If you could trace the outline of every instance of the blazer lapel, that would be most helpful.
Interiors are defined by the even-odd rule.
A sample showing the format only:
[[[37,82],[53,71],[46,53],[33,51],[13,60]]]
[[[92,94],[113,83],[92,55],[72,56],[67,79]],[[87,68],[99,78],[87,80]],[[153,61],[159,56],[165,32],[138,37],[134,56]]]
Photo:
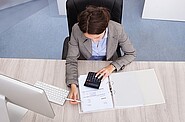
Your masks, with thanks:
[[[115,31],[111,29],[113,28],[109,27],[108,41],[107,39],[108,43],[107,41],[107,56],[106,54],[107,58],[106,56],[107,60],[108,60],[112,57],[115,52],[117,48],[118,42],[118,35],[114,35],[116,34],[112,32]]]
[[[85,48],[87,49],[90,54],[92,54],[92,44],[90,39],[86,39],[83,43]]]
[[[117,42],[116,38],[112,37],[108,38],[107,52],[107,60],[108,60],[112,57],[115,52],[115,51],[117,48]]]
[[[91,45],[91,40],[84,36],[83,33],[82,33],[79,39],[79,40],[83,41],[79,44],[82,46],[83,50],[84,50],[84,49],[88,51],[89,54],[90,52],[90,56],[92,51],[91,47],[92,43]]]
[[[92,45],[91,40],[86,37],[82,34],[81,37],[80,41],[81,40],[83,40],[82,44],[81,42],[82,50],[84,50],[83,53],[84,55],[87,59],[91,57],[92,53]]]

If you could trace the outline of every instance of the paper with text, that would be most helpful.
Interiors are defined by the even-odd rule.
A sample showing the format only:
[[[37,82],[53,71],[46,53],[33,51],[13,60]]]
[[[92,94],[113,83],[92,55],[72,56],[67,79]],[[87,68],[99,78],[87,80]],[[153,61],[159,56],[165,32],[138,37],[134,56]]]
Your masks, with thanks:
[[[81,75],[79,78],[79,84],[80,98],[82,102],[81,103],[81,108],[82,112],[87,112],[101,110],[112,108],[113,108],[113,105],[112,98],[109,86],[108,79],[107,77],[104,81],[102,81],[99,89],[90,88],[85,86],[84,85],[87,75]]]

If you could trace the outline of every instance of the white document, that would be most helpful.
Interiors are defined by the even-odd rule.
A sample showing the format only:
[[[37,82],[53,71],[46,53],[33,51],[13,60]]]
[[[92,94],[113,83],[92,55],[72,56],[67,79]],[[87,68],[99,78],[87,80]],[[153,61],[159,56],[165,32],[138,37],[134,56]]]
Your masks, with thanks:
[[[79,78],[79,83],[80,98],[82,102],[81,103],[81,111],[84,112],[96,111],[99,110],[113,108],[113,105],[111,93],[109,87],[108,78],[107,78],[103,81],[102,81],[99,89],[96,89],[84,86],[84,85],[87,75],[81,75]]]
[[[126,72],[112,73],[108,78],[101,82],[100,88],[98,89],[91,88],[84,86],[84,85],[87,75],[81,75],[79,78],[79,87],[81,103],[81,108],[80,112],[93,112],[102,110],[113,109],[124,108],[140,106],[152,105],[165,103],[165,101],[161,90],[158,81],[157,77],[155,73],[154,69],[145,69],[147,70],[142,70]]]

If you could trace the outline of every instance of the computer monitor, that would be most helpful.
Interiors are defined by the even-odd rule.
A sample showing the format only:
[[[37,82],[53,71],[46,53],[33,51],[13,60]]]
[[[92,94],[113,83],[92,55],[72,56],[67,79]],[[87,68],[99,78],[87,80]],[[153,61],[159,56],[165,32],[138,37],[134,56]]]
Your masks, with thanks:
[[[0,122],[19,122],[21,118],[27,111],[26,109],[30,110],[48,117],[53,118],[54,118],[55,115],[53,110],[44,91],[34,86],[9,77],[4,75],[0,74]],[[14,112],[16,111],[17,113]]]

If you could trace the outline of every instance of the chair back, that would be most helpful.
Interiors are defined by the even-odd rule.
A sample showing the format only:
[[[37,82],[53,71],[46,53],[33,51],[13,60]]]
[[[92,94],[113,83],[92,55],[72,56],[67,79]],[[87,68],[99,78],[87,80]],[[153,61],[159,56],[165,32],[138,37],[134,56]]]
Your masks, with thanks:
[[[105,7],[109,9],[110,10],[111,20],[115,21],[119,23],[121,23],[122,18],[123,0],[67,0],[66,4],[67,18],[68,22],[68,26],[69,36],[70,36],[72,29],[73,26],[76,22],[77,24],[77,18],[78,14],[80,14],[87,6],[91,5]],[[66,59],[67,55],[68,47],[68,43],[70,39],[71,38],[67,37],[66,38],[64,41],[62,55],[62,59]],[[122,56],[121,55],[120,47],[118,45],[117,52],[118,57]]]
[[[69,35],[71,34],[72,28],[75,23],[77,23],[77,18],[78,14],[79,14],[89,5],[99,6],[108,8],[110,11],[111,16],[111,20],[115,21],[119,23],[121,23],[122,15],[123,4],[123,0],[67,0],[66,5],[67,16],[68,24]]]

